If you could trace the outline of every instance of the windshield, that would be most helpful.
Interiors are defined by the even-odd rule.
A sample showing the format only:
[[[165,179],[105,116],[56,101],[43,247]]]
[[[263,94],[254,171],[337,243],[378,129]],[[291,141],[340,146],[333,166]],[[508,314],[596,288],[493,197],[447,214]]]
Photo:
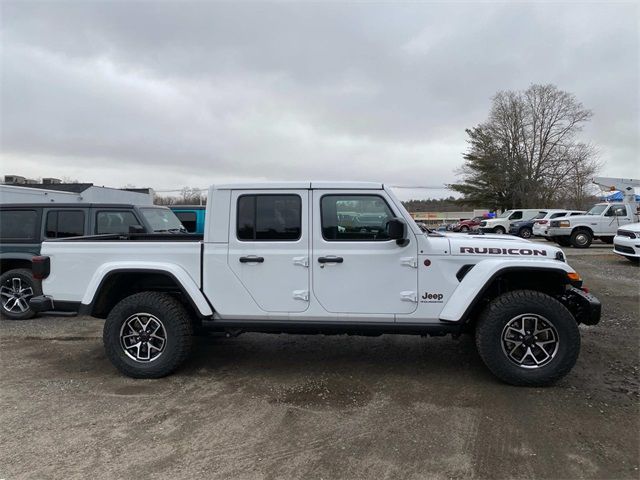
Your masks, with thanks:
[[[595,205],[588,211],[586,215],[598,215],[602,214],[607,207],[609,205],[603,204],[598,204],[596,205]]]
[[[497,218],[505,218],[509,217],[510,214],[511,216],[512,211],[510,210],[508,210],[500,214]]]
[[[186,230],[176,216],[171,210],[164,208],[141,208],[141,211],[146,220],[150,225],[154,233],[155,232],[186,232]]]

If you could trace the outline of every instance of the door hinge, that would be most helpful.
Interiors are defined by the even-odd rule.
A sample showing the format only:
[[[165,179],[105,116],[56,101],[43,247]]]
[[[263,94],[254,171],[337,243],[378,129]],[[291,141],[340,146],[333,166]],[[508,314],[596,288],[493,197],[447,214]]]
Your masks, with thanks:
[[[293,298],[296,299],[305,301],[309,301],[309,291],[307,290],[294,290],[293,293]]]
[[[417,303],[417,296],[416,292],[412,291],[403,291],[399,293],[402,301]]]
[[[303,256],[299,257],[294,257],[293,260],[294,265],[299,265],[304,267],[308,267],[309,265],[309,261],[307,256]]]
[[[417,268],[417,258],[415,257],[404,257],[400,259],[401,263],[401,265],[409,266],[413,268]]]

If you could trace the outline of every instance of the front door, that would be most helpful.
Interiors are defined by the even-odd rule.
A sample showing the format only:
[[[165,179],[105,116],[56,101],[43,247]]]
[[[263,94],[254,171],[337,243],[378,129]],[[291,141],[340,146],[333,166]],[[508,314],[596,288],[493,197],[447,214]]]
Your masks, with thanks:
[[[599,230],[594,233],[599,234],[616,234],[617,228],[631,222],[632,220],[627,210],[627,206],[624,204],[619,204],[617,205],[611,205],[602,217],[600,217]]]
[[[346,314],[382,314],[378,318],[392,319],[394,314],[405,314],[413,312],[417,306],[417,243],[412,234],[408,246],[399,246],[395,240],[388,240],[385,229],[387,220],[400,215],[391,208],[392,204],[383,191],[343,193],[336,193],[331,191],[313,190],[313,242],[312,267],[313,291],[317,300],[328,312]]]
[[[229,247],[228,262],[231,269],[239,279],[258,306],[266,312],[303,312],[309,307],[309,267],[308,190],[291,190],[277,191],[232,192],[229,237]]]

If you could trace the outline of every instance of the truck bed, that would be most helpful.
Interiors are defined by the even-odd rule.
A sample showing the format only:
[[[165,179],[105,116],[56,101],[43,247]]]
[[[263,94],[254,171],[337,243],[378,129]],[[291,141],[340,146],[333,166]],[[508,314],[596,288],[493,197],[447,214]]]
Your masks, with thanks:
[[[50,257],[51,273],[45,281],[47,294],[59,301],[72,302],[83,302],[83,296],[94,291],[107,271],[111,269],[130,270],[134,271],[139,268],[153,269],[154,265],[160,270],[169,268],[182,276],[190,278],[196,288],[201,288],[201,267],[202,235],[184,234],[130,234],[126,235],[105,235],[86,237],[78,237],[44,242],[40,253]]]

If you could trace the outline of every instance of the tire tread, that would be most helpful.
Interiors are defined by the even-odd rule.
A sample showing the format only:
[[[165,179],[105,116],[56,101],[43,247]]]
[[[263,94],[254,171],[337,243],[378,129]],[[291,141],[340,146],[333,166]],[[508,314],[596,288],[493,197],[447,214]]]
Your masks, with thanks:
[[[103,334],[103,341],[106,355],[120,372],[132,378],[159,378],[169,375],[182,365],[189,355],[193,346],[193,324],[184,306],[176,299],[165,293],[150,291],[146,291],[129,296],[118,303],[110,312],[105,323]],[[158,363],[152,362],[143,366],[133,366],[123,358],[119,341],[119,334],[122,316],[131,308],[139,309],[146,307],[151,307],[162,312],[162,320],[167,329],[167,322],[171,322],[176,330],[175,335],[176,348],[163,351],[164,358]]]
[[[553,384],[566,375],[574,366],[580,351],[580,334],[574,318],[564,305],[552,297],[542,292],[531,290],[515,290],[501,295],[492,301],[481,314],[476,327],[476,345],[479,353],[484,362],[494,375],[506,382],[515,385],[535,387]],[[569,333],[570,338],[564,340],[566,351],[559,363],[552,370],[545,367],[530,372],[536,372],[527,376],[524,372],[516,373],[502,351],[496,352],[488,326],[499,319],[500,315],[504,312],[520,305],[529,307],[536,306],[547,311],[551,305],[563,321],[570,322]],[[505,360],[496,361],[498,357]]]

